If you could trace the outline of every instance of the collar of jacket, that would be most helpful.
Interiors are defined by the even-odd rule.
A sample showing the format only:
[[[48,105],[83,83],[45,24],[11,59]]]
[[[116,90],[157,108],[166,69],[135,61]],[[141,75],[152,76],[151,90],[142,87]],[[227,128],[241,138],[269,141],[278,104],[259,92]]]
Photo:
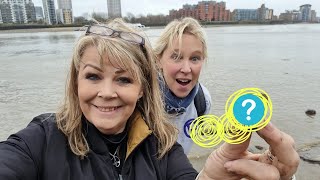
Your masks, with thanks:
[[[152,132],[147,125],[140,113],[134,113],[132,120],[130,123],[128,135],[127,147],[126,160],[129,156],[138,145],[152,133]],[[101,154],[108,154],[109,151],[107,146],[104,142],[102,138],[99,134],[98,129],[92,124],[83,116],[82,120],[83,128],[83,132],[86,138],[89,145],[90,149],[96,153]]]
[[[141,113],[135,113],[134,117],[129,128],[128,137],[127,147],[126,160],[128,157],[138,145],[152,133],[152,132],[147,125],[145,121],[141,115]]]

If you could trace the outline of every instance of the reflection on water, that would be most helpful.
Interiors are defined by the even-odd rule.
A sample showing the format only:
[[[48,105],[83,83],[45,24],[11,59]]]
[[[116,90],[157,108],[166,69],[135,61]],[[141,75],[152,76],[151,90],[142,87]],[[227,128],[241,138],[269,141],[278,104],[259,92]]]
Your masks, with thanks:
[[[70,51],[70,48],[79,36],[80,34],[77,32],[40,32],[38,33],[22,33],[0,34],[0,43],[1,51],[4,57],[14,57],[23,55],[38,56],[53,55],[57,55],[60,53],[59,48],[66,48],[67,51]]]
[[[210,27],[205,28],[207,34],[208,50],[209,57],[201,75],[201,80],[207,87],[212,95],[213,105],[211,112],[220,117],[224,112],[224,106],[227,99],[233,92],[246,87],[257,87],[263,89],[269,94],[273,102],[273,116],[271,121],[278,127],[293,136],[297,143],[297,147],[302,147],[306,144],[320,141],[320,117],[319,113],[312,119],[304,114],[306,109],[313,109],[320,113],[320,98],[319,94],[320,86],[320,54],[318,49],[320,45],[320,24],[311,25],[305,24],[303,25],[242,26]],[[42,32],[40,33],[0,33],[0,139],[4,139],[10,134],[24,127],[30,122],[32,117],[45,112],[54,112],[63,95],[64,85],[64,80],[67,74],[67,68],[70,61],[72,50],[76,40],[82,32]],[[154,44],[162,29],[148,29],[147,33],[150,41]],[[204,155],[212,150],[193,146],[192,155]],[[254,145],[266,147],[266,145],[254,136],[253,141]]]
[[[57,44],[61,41],[73,41],[77,38],[76,37],[75,35],[50,35],[48,39],[49,39],[49,43],[53,44]]]

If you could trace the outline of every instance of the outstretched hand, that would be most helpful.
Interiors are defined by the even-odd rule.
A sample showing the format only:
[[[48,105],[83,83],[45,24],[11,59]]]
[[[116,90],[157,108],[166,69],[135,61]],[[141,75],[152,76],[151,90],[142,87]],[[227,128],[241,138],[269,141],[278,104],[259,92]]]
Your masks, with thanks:
[[[270,145],[269,150],[262,154],[254,154],[248,151],[247,150],[250,142],[250,138],[242,144],[231,144],[225,143],[219,148],[211,153],[207,160],[203,169],[199,175],[199,179],[218,180],[223,179],[238,180],[242,178],[245,178],[257,180],[266,180],[264,179],[273,180],[289,180],[297,170],[299,163],[299,157],[294,147],[294,141],[292,137],[281,131],[271,124],[269,124],[257,133]]]

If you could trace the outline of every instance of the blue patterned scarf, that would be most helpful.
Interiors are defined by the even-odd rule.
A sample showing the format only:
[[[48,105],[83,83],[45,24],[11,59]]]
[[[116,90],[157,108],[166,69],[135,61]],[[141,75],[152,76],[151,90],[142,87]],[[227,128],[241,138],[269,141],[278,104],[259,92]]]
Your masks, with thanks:
[[[162,93],[163,92],[165,103],[165,108],[166,112],[170,114],[174,114],[179,115],[184,113],[185,111],[186,113],[186,109],[194,99],[197,93],[199,87],[199,83],[198,82],[188,95],[184,98],[180,98],[173,94],[174,93],[170,90],[162,77],[159,77],[159,82]]]

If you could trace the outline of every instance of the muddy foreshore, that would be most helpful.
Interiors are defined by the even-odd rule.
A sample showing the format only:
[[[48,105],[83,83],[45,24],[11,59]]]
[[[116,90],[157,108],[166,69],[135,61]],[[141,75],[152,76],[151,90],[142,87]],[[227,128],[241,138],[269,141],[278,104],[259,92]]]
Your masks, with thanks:
[[[299,147],[297,147],[297,151],[300,157],[300,162],[297,173],[295,175],[297,179],[298,180],[316,180],[320,179],[320,174],[319,170],[320,166],[320,141],[316,142],[310,143],[309,144],[305,144]],[[207,158],[210,154],[210,152],[207,152],[207,153],[199,155],[192,155],[188,156],[195,169],[199,172],[202,168]],[[256,153],[260,153],[264,152],[267,148],[266,147],[256,146],[255,147],[254,145],[249,147],[249,151]]]

